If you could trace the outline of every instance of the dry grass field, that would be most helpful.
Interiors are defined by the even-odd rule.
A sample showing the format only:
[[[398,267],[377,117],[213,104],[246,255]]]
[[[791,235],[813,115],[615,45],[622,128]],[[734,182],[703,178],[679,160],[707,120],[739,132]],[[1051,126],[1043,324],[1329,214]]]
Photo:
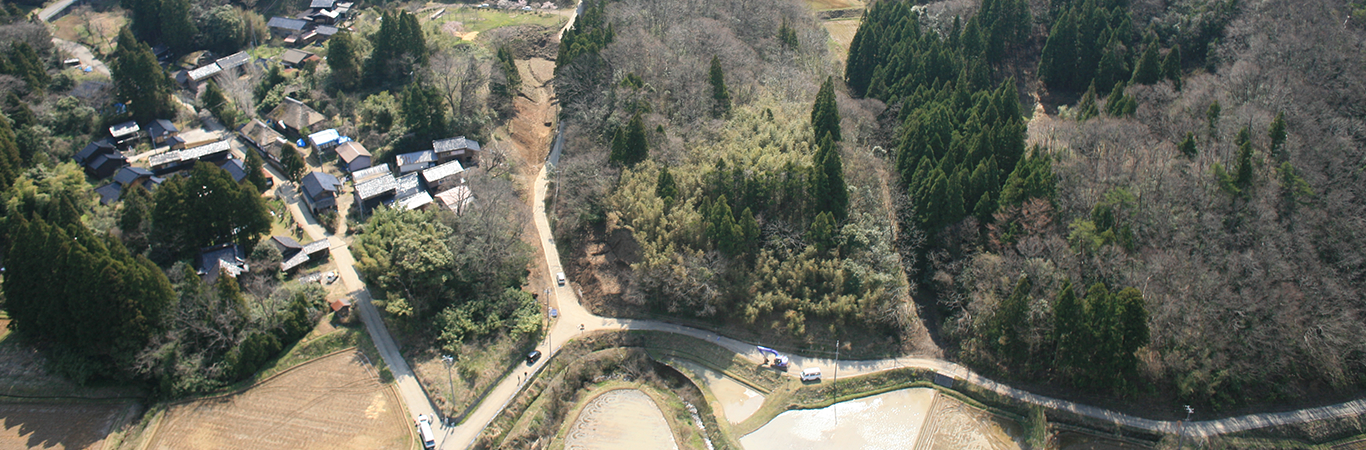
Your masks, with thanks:
[[[860,25],[861,21],[857,18],[852,19],[832,20],[824,21],[824,25],[830,36],[837,43],[838,48],[833,50],[838,50],[838,59],[843,60]]]
[[[821,11],[857,8],[865,6],[865,2],[858,0],[806,0],[807,5],[814,11]]]
[[[381,384],[375,370],[359,351],[343,351],[296,367],[242,392],[171,405],[157,425],[147,449],[287,448],[302,449],[413,449],[411,422],[392,387]]]

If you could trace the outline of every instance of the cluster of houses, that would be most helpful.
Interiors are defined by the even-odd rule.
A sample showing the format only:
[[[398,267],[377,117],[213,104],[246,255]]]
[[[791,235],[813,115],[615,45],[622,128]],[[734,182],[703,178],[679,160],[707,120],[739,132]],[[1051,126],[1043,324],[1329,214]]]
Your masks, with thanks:
[[[332,151],[337,154],[341,166],[349,172],[354,188],[355,204],[362,214],[367,214],[380,205],[408,209],[424,209],[435,205],[460,213],[473,199],[464,177],[465,167],[472,163],[480,148],[476,141],[460,137],[434,141],[432,150],[397,155],[397,173],[386,163],[371,166],[371,156],[361,144],[338,135],[335,130],[326,130],[309,136],[308,142],[320,152]],[[335,210],[337,197],[341,192],[342,182],[332,175],[322,172],[310,172],[300,182],[304,201],[313,213]]]
[[[157,119],[149,122],[145,128],[132,121],[118,124],[108,128],[109,136],[91,142],[73,156],[74,161],[93,179],[102,180],[112,177],[111,181],[95,189],[103,205],[117,202],[125,189],[138,185],[150,190],[164,181],[166,177],[191,167],[198,161],[211,162],[225,169],[239,182],[247,176],[243,161],[231,158],[230,143],[205,134],[203,141],[187,141],[171,121],[164,119]],[[144,139],[149,140],[155,153],[149,157],[147,167],[133,167],[125,153]]]
[[[338,2],[334,0],[311,0],[309,9],[304,11],[292,18],[282,17],[272,17],[267,24],[274,36],[280,37],[287,46],[295,46],[302,47],[312,43],[324,41],[335,35],[340,29],[336,26],[346,20],[354,6],[354,2]]]

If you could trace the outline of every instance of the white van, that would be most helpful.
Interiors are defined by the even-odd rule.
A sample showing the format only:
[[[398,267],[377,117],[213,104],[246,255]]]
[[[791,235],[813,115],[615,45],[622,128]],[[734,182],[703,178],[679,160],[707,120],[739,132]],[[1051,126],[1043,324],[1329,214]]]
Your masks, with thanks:
[[[425,450],[435,449],[436,444],[431,427],[430,419],[424,415],[419,415],[417,419],[416,425],[418,429],[420,439],[422,440],[423,448]]]
[[[820,368],[813,367],[811,368],[807,368],[802,371],[800,378],[803,381],[820,381],[822,373]]]
[[[558,272],[556,275],[556,279],[558,286],[565,286],[566,284],[566,278],[564,272]]]

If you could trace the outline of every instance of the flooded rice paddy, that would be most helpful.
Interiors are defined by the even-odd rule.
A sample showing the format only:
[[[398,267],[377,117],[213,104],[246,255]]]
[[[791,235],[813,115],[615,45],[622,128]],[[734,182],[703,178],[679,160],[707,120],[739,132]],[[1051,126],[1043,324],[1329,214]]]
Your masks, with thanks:
[[[746,450],[815,449],[960,449],[1011,450],[1021,448],[1017,441],[1020,431],[1013,421],[1003,420],[950,398],[938,395],[934,389],[916,388],[895,391],[840,403],[823,409],[787,411],[777,416],[766,425],[739,440]]]
[[[745,385],[719,372],[690,361],[678,361],[677,364],[691,371],[703,379],[705,385],[722,405],[722,410],[727,421],[732,424],[738,424],[753,415],[763,404],[766,397]]]

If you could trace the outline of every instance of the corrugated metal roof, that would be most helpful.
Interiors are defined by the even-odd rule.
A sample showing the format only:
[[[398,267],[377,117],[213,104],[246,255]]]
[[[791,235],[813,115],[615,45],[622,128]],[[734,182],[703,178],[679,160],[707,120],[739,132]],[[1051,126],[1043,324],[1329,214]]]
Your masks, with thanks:
[[[189,71],[186,75],[193,81],[197,82],[220,73],[223,69],[216,63],[212,63]]]
[[[456,159],[452,161],[433,167],[422,172],[423,178],[430,184],[454,175],[462,173],[464,170],[462,165]]]
[[[308,22],[304,20],[286,18],[276,16],[278,17],[272,17],[268,22],[268,27],[277,28],[294,31],[300,31],[304,29]]]
[[[245,52],[238,52],[219,59],[215,62],[221,69],[225,70],[237,67],[245,64],[250,61],[250,56]]]
[[[352,173],[352,180],[357,183],[362,183],[380,175],[386,174],[390,174],[390,169],[387,163],[384,163],[357,171]]]
[[[361,183],[356,186],[356,192],[359,197],[364,200],[368,200],[386,194],[391,194],[395,192],[398,184],[396,179],[390,174],[386,174],[368,181]]]
[[[139,126],[135,121],[129,121],[109,127],[109,131],[112,137],[119,138],[131,135],[141,130]]]
[[[418,193],[399,200],[395,204],[404,207],[404,209],[409,210],[417,209],[433,202],[433,198],[426,191],[419,191]]]
[[[478,142],[473,140],[468,139],[463,136],[451,138],[435,141],[433,141],[433,149],[437,152],[446,152],[464,149],[476,151],[480,151],[480,146]]]
[[[429,150],[425,150],[423,151],[401,154],[397,156],[397,164],[400,166],[404,166],[416,164],[431,163],[435,162],[437,159],[436,152]]]

